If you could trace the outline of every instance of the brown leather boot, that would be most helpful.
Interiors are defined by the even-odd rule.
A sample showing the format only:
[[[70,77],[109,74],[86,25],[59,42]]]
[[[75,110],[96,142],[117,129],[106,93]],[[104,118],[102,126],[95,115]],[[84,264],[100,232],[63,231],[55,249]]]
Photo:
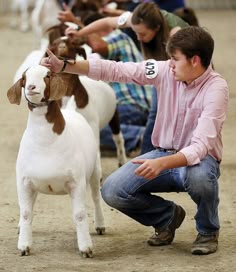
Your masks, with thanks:
[[[218,240],[219,232],[215,233],[217,234],[205,235],[198,234],[196,239],[193,244],[191,249],[191,253],[195,255],[205,255],[213,253],[217,251],[218,245]]]
[[[172,221],[166,229],[162,230],[155,229],[155,231],[154,235],[149,238],[147,242],[150,246],[157,246],[170,245],[173,240],[175,236],[175,232],[177,228],[179,228],[182,223],[184,219],[186,214],[184,209],[180,206],[176,205],[174,217]]]

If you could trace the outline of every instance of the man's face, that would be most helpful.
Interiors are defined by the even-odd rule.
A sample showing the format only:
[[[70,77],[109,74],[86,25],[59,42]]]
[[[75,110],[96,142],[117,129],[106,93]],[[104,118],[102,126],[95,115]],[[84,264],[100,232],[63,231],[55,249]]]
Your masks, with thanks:
[[[186,57],[181,51],[177,50],[171,55],[170,67],[173,73],[176,80],[179,81],[183,81],[189,84],[194,80],[194,66],[192,62],[192,59],[187,59]]]
[[[146,25],[142,23],[134,25],[132,25],[132,28],[135,33],[136,33],[137,37],[137,38],[140,42],[147,43],[151,41],[155,36],[158,30],[159,29],[153,30],[151,29],[146,27]]]

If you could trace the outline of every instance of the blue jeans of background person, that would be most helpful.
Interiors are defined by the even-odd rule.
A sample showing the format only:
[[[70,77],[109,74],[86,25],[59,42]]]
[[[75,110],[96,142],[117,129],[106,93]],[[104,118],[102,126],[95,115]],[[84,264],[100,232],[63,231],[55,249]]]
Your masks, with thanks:
[[[153,145],[152,144],[151,138],[155,122],[157,111],[157,91],[154,87],[152,90],[152,102],[151,107],[149,111],[148,119],[146,124],[146,128],[143,137],[143,139],[141,147],[141,154],[144,154],[154,149]]]
[[[170,224],[173,219],[175,206],[174,202],[164,199],[158,195],[152,193],[173,192],[187,192],[191,198],[197,205],[197,211],[195,217],[197,230],[201,235],[215,234],[219,229],[218,206],[219,202],[218,189],[218,179],[220,175],[219,164],[214,158],[208,155],[199,164],[192,166],[176,168],[162,171],[157,177],[151,180],[147,180],[134,174],[135,170],[139,165],[128,162],[109,176],[105,181],[101,189],[102,197],[107,204],[118,210],[142,224],[148,226],[152,226],[159,230],[163,230]],[[170,153],[160,151],[154,150],[138,157],[145,159],[152,159],[164,156],[170,155]]]
[[[183,0],[164,0],[166,1],[160,0],[154,0],[154,1],[160,8],[170,12],[173,12],[175,9],[185,7],[185,1]]]
[[[127,152],[129,152],[135,149],[139,143],[143,136],[145,130],[145,126],[147,121],[148,112],[147,111],[143,111],[135,106],[131,105],[118,105],[119,119],[120,119],[121,127],[121,131],[123,135],[125,142],[125,147]],[[111,130],[109,126],[106,126],[105,128],[101,130],[100,135],[100,144],[105,147],[111,148],[113,150],[117,149],[116,148],[114,142],[112,138],[112,134]]]

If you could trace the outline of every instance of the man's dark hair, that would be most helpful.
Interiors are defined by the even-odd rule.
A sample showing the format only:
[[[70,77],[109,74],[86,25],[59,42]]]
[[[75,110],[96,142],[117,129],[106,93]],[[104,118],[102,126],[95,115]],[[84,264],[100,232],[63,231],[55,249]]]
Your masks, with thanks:
[[[169,55],[173,55],[176,50],[180,50],[187,58],[191,58],[196,55],[200,57],[202,66],[205,68],[207,68],[211,62],[214,49],[214,41],[210,34],[205,30],[202,27],[190,26],[181,29],[174,34],[169,40],[167,44],[167,51]]]

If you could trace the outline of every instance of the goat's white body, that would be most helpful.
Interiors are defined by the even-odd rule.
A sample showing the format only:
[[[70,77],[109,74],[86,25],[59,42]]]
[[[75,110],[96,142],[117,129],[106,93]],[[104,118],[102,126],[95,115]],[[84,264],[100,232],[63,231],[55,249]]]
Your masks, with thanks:
[[[20,183],[21,185],[22,179],[28,180],[33,190],[48,194],[68,194],[68,184],[76,181],[75,175],[85,176],[86,180],[90,180],[96,164],[97,145],[93,133],[84,118],[79,114],[73,111],[63,110],[63,115],[66,121],[66,125],[62,134],[58,135],[52,132],[52,125],[48,123],[43,115],[45,113],[39,113],[42,109],[41,108],[33,110],[38,114],[30,113],[27,127],[22,138],[18,155],[16,168]]]
[[[109,84],[102,81],[96,81],[89,78],[85,76],[80,76],[80,80],[83,85],[88,92],[89,100],[89,104],[83,109],[77,109],[86,119],[91,125],[94,121],[99,124],[98,129],[100,130],[106,126],[109,122],[115,111],[117,104],[116,96],[114,91]]]
[[[61,110],[65,121],[65,127],[61,133],[55,133],[53,130],[54,123],[49,123],[45,116],[49,106],[42,106],[29,111],[29,115],[27,125],[21,141],[16,166],[17,189],[20,212],[18,249],[24,254],[28,252],[32,245],[32,229],[33,207],[38,192],[46,194],[55,194],[53,195],[70,194],[72,201],[73,217],[76,227],[79,250],[87,257],[91,255],[92,251],[92,242],[89,231],[86,207],[86,193],[87,183],[91,188],[92,197],[95,207],[95,228],[100,235],[104,230],[104,221],[101,203],[100,188],[100,167],[97,148],[97,143],[91,128],[83,116],[79,113],[73,110]],[[25,91],[28,99],[31,99],[33,103],[40,103],[46,87],[44,79],[47,74],[48,69],[42,66],[38,66],[35,68],[27,70]],[[34,95],[30,94],[32,92],[36,93]],[[52,89],[49,93],[53,93]]]
[[[65,107],[74,109],[81,113],[86,119],[91,126],[97,139],[98,147],[100,146],[100,130],[104,128],[109,123],[113,116],[115,112],[117,106],[117,102],[114,90],[112,88],[108,83],[101,81],[97,81],[89,78],[85,76],[80,76],[80,80],[87,92],[89,97],[89,103],[83,108],[77,108],[73,95],[65,104]],[[117,154],[119,165],[123,165],[126,161],[126,158],[124,145],[124,141],[122,133],[117,134],[119,135],[113,135],[113,139],[115,143],[117,150]]]

